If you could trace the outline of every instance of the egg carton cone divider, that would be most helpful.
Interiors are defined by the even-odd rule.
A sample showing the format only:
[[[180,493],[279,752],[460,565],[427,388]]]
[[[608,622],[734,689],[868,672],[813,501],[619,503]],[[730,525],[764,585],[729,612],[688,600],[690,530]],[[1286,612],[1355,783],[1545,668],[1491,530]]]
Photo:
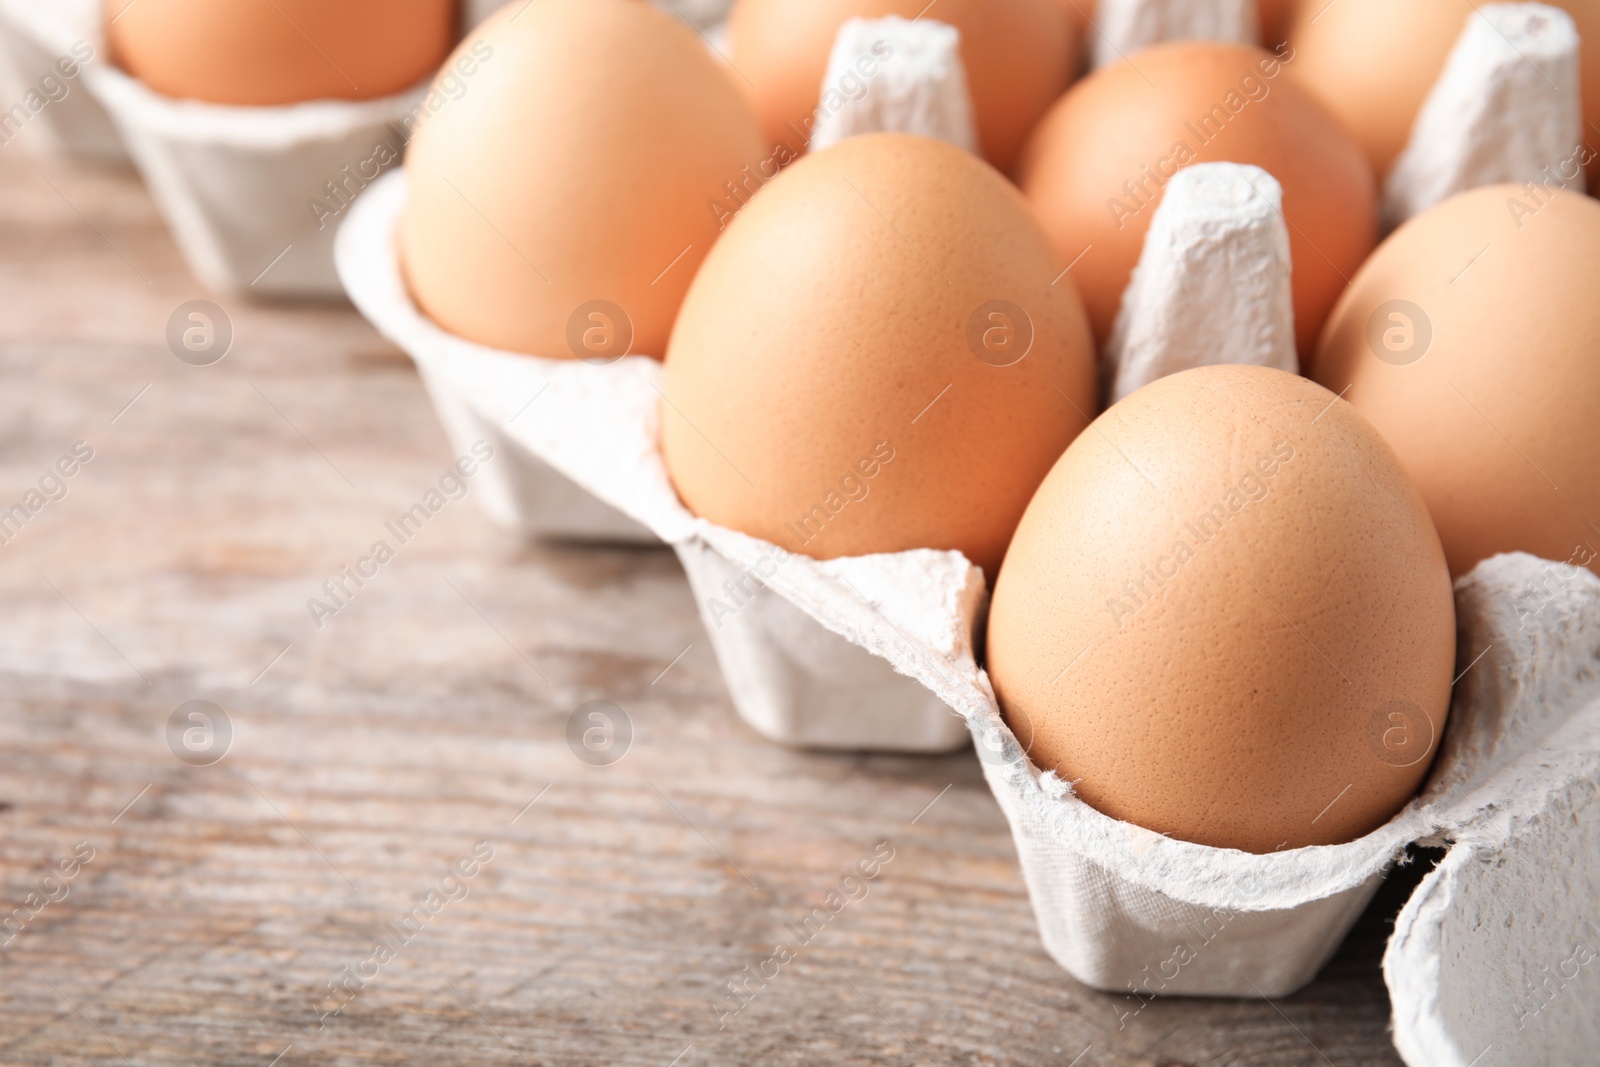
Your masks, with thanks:
[[[1584,138],[1581,98],[1580,39],[1570,14],[1540,3],[1498,3],[1479,6],[1468,18],[1442,72],[1414,122],[1409,142],[1397,159],[1383,189],[1383,217],[1393,227],[1460,191],[1502,182],[1563,186],[1583,193],[1586,179],[1579,157]]]
[[[950,655],[971,657],[972,624],[984,596],[981,574],[958,553],[930,551],[820,562],[692,516],[681,504],[668,478],[659,447],[662,367],[656,360],[634,355],[603,365],[491,350],[445,332],[420,312],[405,289],[393,236],[406,196],[406,177],[398,171],[381,179],[356,202],[339,232],[335,257],[351,300],[380,332],[412,356],[433,394],[456,449],[463,452],[477,439],[502,440],[516,447],[501,452],[485,472],[503,463],[498,475],[526,497],[560,479],[616,511],[615,525],[629,524],[674,547],[683,561],[739,714],[755,729],[780,743],[824,748],[910,752],[948,752],[969,743],[967,726],[938,695],[896,669],[885,653],[897,629]],[[875,605],[867,598],[888,593],[927,572],[924,591],[931,600]]]
[[[1145,47],[1169,41],[1200,40],[1257,43],[1260,35],[1256,0],[1100,0],[1096,6],[1084,5],[1093,15],[1089,32],[1091,65],[1097,68],[1117,62]]]
[[[79,66],[106,63],[98,0],[0,0],[0,96],[6,106],[25,101],[28,93],[37,91],[42,77],[54,76],[66,89],[65,95],[53,99],[30,117],[25,127],[15,133],[21,147],[42,155],[62,154],[107,163],[125,162],[128,157],[117,130],[104,108],[84,84],[82,69],[71,78],[62,76],[58,63],[65,58],[78,63],[83,46],[93,49],[92,58]]]
[[[818,151],[850,136],[883,131],[913,133],[946,141],[975,153],[978,143],[971,96],[960,51],[960,35],[956,28],[935,19],[911,20],[893,16],[880,19],[853,18],[843,23],[836,37],[821,90],[824,101],[833,93],[841,97],[839,109],[824,112],[811,137],[810,150]],[[872,71],[870,87],[864,79],[864,71]],[[860,93],[848,91],[859,84]]]

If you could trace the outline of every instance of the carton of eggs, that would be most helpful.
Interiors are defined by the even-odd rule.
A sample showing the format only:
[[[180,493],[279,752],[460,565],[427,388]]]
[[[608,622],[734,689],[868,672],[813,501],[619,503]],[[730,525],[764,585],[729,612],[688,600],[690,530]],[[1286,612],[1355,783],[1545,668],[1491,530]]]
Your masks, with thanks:
[[[409,141],[434,115],[465,96],[493,58],[484,48],[463,51],[443,72],[439,67],[456,42],[504,4],[502,0],[352,0],[335,4],[288,0],[242,0],[223,4],[188,0],[5,0],[0,5],[0,81],[8,100],[40,100],[21,143],[103,159],[133,158],[195,276],[213,292],[267,297],[338,298],[342,293],[332,261],[332,239],[341,218],[361,190],[400,161]]]
[[[1118,759],[1172,760],[1148,749],[1118,752],[1118,729],[1102,723],[1104,766],[1078,796],[1071,765],[1049,765],[1048,683],[1094,664],[1070,659],[1054,677],[1008,653],[1038,636],[998,590],[988,648],[1005,711],[976,655],[988,597],[984,575],[957,547],[850,544],[842,553],[796,553],[755,522],[743,533],[685,508],[660,447],[664,425],[683,414],[685,441],[699,420],[672,409],[672,366],[629,355],[606,367],[499,352],[439,329],[408,295],[392,240],[407,194],[402,177],[391,176],[357,205],[340,237],[340,265],[356,304],[480,417],[680,551],[740,712],[771,736],[807,744],[934,750],[957,743],[941,723],[972,732],[990,784],[1011,823],[1046,947],[1078,979],[1128,995],[1129,1011],[1156,993],[1283,996],[1310,980],[1409,843],[1448,840],[1452,848],[1402,914],[1385,968],[1396,1004],[1396,1042],[1412,1063],[1464,1063],[1495,1042],[1530,1062],[1578,1062],[1597,1034],[1577,997],[1540,1006],[1546,1026],[1524,1029],[1476,1010],[1474,991],[1488,985],[1517,1000],[1505,973],[1534,973],[1583,920],[1577,905],[1600,891],[1593,782],[1600,765],[1600,689],[1590,663],[1600,636],[1600,581],[1586,570],[1521,554],[1492,558],[1459,579],[1450,600],[1445,555],[1399,456],[1344,399],[1278,370],[1208,367],[1204,352],[1139,326],[1161,321],[1208,336],[1260,336],[1242,349],[1264,367],[1293,355],[1282,187],[1239,165],[1218,163],[1222,170],[1169,184],[1124,298],[1121,335],[1109,358],[1148,381],[1185,366],[1200,368],[1139,389],[1115,415],[1166,433],[1190,402],[1163,403],[1200,383],[1227,382],[1246,436],[1268,439],[1265,455],[1228,456],[1240,469],[1178,471],[1183,490],[1201,493],[1222,477],[1221,519],[1247,543],[1235,561],[1209,555],[1210,578],[1245,577],[1246,612],[1221,596],[1156,599],[1179,559],[1158,553],[1115,619],[1154,633],[1180,612],[1213,612],[1221,636],[1243,626],[1273,658],[1293,660],[1307,698],[1290,722],[1251,713],[1251,692],[1235,693],[1252,728],[1227,733],[1227,709],[1206,705],[1223,737],[1219,750],[1192,753],[1206,772],[1186,784],[1214,798],[1251,742],[1282,744],[1296,766],[1351,779],[1313,813],[1306,797],[1264,798],[1283,828],[1238,822],[1246,836],[1204,840],[1160,780],[1142,793],[1170,811],[1138,813],[1095,789],[1119,777]],[[1252,270],[1278,271],[1251,308],[1201,300],[1196,278],[1244,253]],[[1284,533],[1249,509],[1278,503],[1318,558],[1351,569],[1349,602],[1302,574]],[[866,464],[827,481],[841,505],[823,504],[832,523],[864,500],[847,486],[894,473],[874,444]],[[1137,479],[1100,439],[1106,424],[1072,446],[1099,448],[1081,483]],[[1498,905],[1520,936],[1446,951]],[[1180,271],[1165,276],[1150,243],[1204,232]],[[1300,444],[1326,429],[1343,442],[1318,467]],[[1330,649],[1363,660],[1356,677],[1312,679],[1317,662],[1341,675]],[[1199,227],[1200,209],[1215,212],[1218,188],[1259,190]],[[1019,533],[1020,561],[1060,542],[1043,519],[1045,534]],[[1114,665],[1088,684],[1089,715],[1110,708],[1092,697],[1119,684]],[[1081,540],[1096,560],[1143,546]],[[1045,605],[1068,616],[1084,598],[1065,591]],[[1347,493],[1333,518],[1314,519],[1333,488]],[[782,341],[747,323],[740,329],[782,355]],[[719,433],[703,433],[698,457],[710,465]],[[719,342],[704,329],[688,352],[708,353]],[[1271,842],[1249,831],[1302,828]],[[556,401],[532,420],[521,417],[540,398]],[[736,244],[725,277],[741,278]],[[1383,285],[1358,286],[1365,299],[1383,296]],[[765,409],[782,419],[782,388]],[[1304,625],[1332,595],[1329,617]],[[1266,588],[1257,561],[1284,585]],[[1445,692],[1459,681],[1446,726]],[[818,170],[842,144],[808,161]],[[1173,687],[1152,687],[1145,709]],[[706,410],[727,419],[727,398]]]

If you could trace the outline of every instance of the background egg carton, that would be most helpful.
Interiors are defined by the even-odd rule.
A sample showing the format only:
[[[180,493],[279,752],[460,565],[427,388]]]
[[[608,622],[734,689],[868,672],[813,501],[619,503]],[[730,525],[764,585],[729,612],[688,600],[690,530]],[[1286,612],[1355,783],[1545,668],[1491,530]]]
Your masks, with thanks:
[[[1600,1041],[1600,1013],[1584,980],[1600,934],[1584,911],[1599,891],[1600,581],[1585,570],[1519,555],[1489,560],[1456,585],[1462,664],[1469,664],[1429,786],[1391,822],[1356,842],[1260,856],[1180,842],[1104,816],[1075,798],[1064,781],[1033,766],[1005,724],[973,649],[988,597],[980,572],[958,553],[927,550],[818,562],[691,516],[676,498],[658,449],[660,364],[635,356],[604,367],[489,350],[439,330],[408,298],[391,238],[406,195],[403,175],[390,175],[358,202],[338,239],[339,268],[358,307],[485,426],[499,429],[545,466],[674,546],[685,564],[741,715],[769,736],[797,744],[927,751],[958,743],[939,717],[965,725],[1011,826],[1046,948],[1078,980],[1129,996],[1130,1011],[1153,993],[1281,997],[1309,981],[1342,939],[1389,867],[1416,841],[1449,847],[1402,913],[1385,960],[1400,1050],[1412,1064],[1579,1063]],[[1129,292],[1107,377],[1153,377],[1205,361],[1214,348],[1184,344],[1185,331],[1255,338],[1254,360],[1282,360],[1292,328],[1284,275],[1288,266],[1273,185],[1224,163],[1169,189]],[[1418,121],[1409,155],[1433,163],[1432,192],[1409,205],[1415,211],[1452,192],[1496,180],[1532,180],[1578,140],[1576,82],[1513,77],[1507,48],[1527,62],[1554,63],[1577,50],[1571,21],[1551,9],[1496,4],[1481,11],[1494,37],[1468,30]],[[1203,271],[1176,270],[1169,251],[1202,231],[1233,255],[1245,248],[1273,273],[1259,294],[1233,303],[1204,298]],[[1505,107],[1543,135],[1496,140],[1490,126],[1506,127]],[[1430,111],[1469,116],[1455,128],[1429,119]],[[1264,194],[1233,197],[1246,179]],[[862,650],[895,672],[866,668]]]
[[[192,272],[213,293],[336,300],[343,296],[331,254],[338,218],[364,186],[400,159],[433,76],[406,92],[371,101],[318,101],[279,107],[239,107],[173,99],[150,90],[109,63],[105,41],[103,0],[0,0],[0,91],[6,106],[21,98],[81,41],[95,53],[67,94],[32,116],[21,142],[38,150],[109,161],[131,160],[138,167]],[[462,28],[467,32],[500,6],[504,0],[461,0]]]
[[[0,109],[9,109],[40,88],[41,80],[48,75],[59,75],[58,61],[64,58],[78,60],[73,47],[87,45],[94,50],[89,63],[103,63],[106,57],[98,27],[100,0],[0,0]],[[40,98],[50,101],[28,118],[26,125],[12,132],[21,147],[40,155],[64,154],[106,163],[126,162],[127,155],[117,130],[101,104],[85,89],[81,75],[61,79],[66,94],[41,92]]]

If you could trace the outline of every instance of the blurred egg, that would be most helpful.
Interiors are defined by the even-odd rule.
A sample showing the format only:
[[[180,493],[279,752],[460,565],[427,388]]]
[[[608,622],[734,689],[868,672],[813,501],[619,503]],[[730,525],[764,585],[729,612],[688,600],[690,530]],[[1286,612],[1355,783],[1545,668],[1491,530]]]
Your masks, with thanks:
[[[1302,377],[1260,367],[1210,366],[1160,379],[1112,407],[1075,441],[1042,484],[1016,533],[994,592],[988,626],[987,667],[1008,725],[1038,768],[1058,771],[1084,801],[1108,816],[1187,841],[1259,853],[1353,840],[1387,822],[1413,795],[1426,775],[1449,710],[1455,643],[1453,596],[1445,559],[1421,498],[1383,438],[1350,406]]]
[[[1354,135],[1380,175],[1385,174],[1405,146],[1422,104],[1438,79],[1455,44],[1480,4],[1475,0],[1339,0],[1336,4],[1306,3],[1299,5],[1288,35],[1296,56],[1290,66],[1297,80],[1318,95]],[[1543,0],[1573,16],[1582,41],[1583,107],[1588,124],[1600,120],[1600,3],[1595,0]]]
[[[961,47],[983,155],[1002,170],[1010,170],[1032,126],[1067,85],[1076,67],[1077,39],[1057,0],[942,0],[934,10],[923,0],[736,0],[729,23],[729,45],[735,80],[746,89],[761,120],[763,136],[769,145],[786,144],[796,155],[805,151],[822,106],[829,55],[840,27],[851,18],[881,18],[893,14],[912,20],[922,15],[954,26],[961,33]],[[864,91],[872,92],[870,75]]]
[[[458,12],[455,0],[167,0],[105,0],[108,40],[115,62],[155,91],[171,97],[242,106],[274,106],[321,99],[371,100],[407,90],[432,75],[453,45]]]
[[[549,357],[605,360],[628,354],[661,355],[688,283],[737,205],[730,191],[760,184],[762,156],[757,124],[748,104],[695,34],[666,14],[635,0],[545,0],[503,9],[462,45],[456,58],[474,61],[475,71],[421,127],[406,157],[411,193],[399,232],[402,259],[414,299],[448,331],[486,345]]]
[[[1095,410],[1093,353],[1081,304],[1049,242],[1014,187],[978,158],[940,141],[900,133],[854,137],[796,162],[759,193],[730,226],[696,277],[674,332],[666,361],[663,443],[670,473],[684,503],[699,516],[819,559],[922,548],[959,549],[992,577],[1033,489]]]
[[[1600,276],[1600,203],[1575,193],[1493,185],[1457,195],[1405,224],[1381,246],[1356,277],[1331,318],[1311,372],[1324,386],[1339,391],[1388,438],[1428,503],[1453,571],[1457,576],[1496,552],[1522,551],[1600,572],[1600,364],[1600,302],[1595,299],[1595,279]]]
[[[1376,191],[1373,175],[1361,152],[1328,111],[1300,87],[1283,77],[1284,65],[1274,55],[1250,46],[1187,42],[1155,46],[1140,52],[1136,63],[1126,61],[1101,69],[1075,86],[1048,113],[1031,139],[1021,166],[1021,184],[1076,280],[1099,343],[1108,336],[1166,179],[1190,163],[1227,161],[1259,165],[1281,182],[1293,264],[1292,283],[1297,344],[1307,354],[1342,288],[1376,241]]]

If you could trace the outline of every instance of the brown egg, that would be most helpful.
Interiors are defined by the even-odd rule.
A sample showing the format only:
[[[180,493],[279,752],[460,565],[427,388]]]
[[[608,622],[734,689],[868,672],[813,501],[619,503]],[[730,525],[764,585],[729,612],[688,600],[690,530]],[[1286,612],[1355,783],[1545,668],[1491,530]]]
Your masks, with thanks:
[[[1017,531],[994,592],[988,627],[987,667],[1008,724],[1037,767],[1059,771],[1081,798],[1104,814],[1188,841],[1260,853],[1351,840],[1385,823],[1414,794],[1425,775],[1448,712],[1455,641],[1452,591],[1445,561],[1422,500],[1382,437],[1346,403],[1301,377],[1266,368],[1221,365],[1186,371],[1154,382],[1112,407],[1068,449],[1041,486]]]
[[[686,506],[708,519],[819,559],[922,548],[959,549],[992,576],[1033,490],[1094,410],[1093,354],[1082,308],[1061,263],[1015,188],[978,158],[940,141],[900,133],[854,137],[792,165],[752,200],[707,258],[683,307],[667,356],[662,432],[667,466]]]
[[[431,76],[454,44],[457,0],[172,0],[105,0],[108,41],[115,61],[136,78],[166,96],[233,105],[272,106],[322,99],[370,100],[401,92]]]
[[[1412,125],[1470,17],[1481,4],[1476,0],[1339,0],[1334,4],[1308,3],[1299,5],[1288,35],[1296,56],[1289,66],[1297,80],[1318,95],[1354,135],[1379,173],[1385,175],[1410,138]],[[1593,123],[1600,120],[1600,3],[1595,0],[1547,0],[1573,17],[1582,40],[1583,104],[1586,120],[1585,139],[1594,143]],[[1591,176],[1600,176],[1600,164],[1591,164]]]
[[[1312,369],[1318,382],[1345,395],[1390,441],[1429,505],[1453,572],[1461,575],[1492,554],[1518,550],[1600,571],[1600,372],[1600,303],[1595,296],[1595,279],[1600,276],[1600,203],[1572,192],[1532,193],[1516,186],[1490,186],[1455,196],[1399,228],[1364,266],[1334,312]]]
[[[850,18],[879,18],[894,14],[911,20],[921,15],[953,25],[961,34],[961,45],[983,156],[1003,170],[1009,170],[1034,124],[1067,85],[1075,69],[1078,44],[1073,28],[1060,10],[1060,0],[943,0],[931,11],[925,0],[736,0],[729,24],[729,47],[736,80],[746,89],[756,108],[767,144],[785,144],[796,154],[804,152],[819,116],[829,56],[839,29]]]
[[[1376,241],[1376,185],[1361,151],[1325,108],[1282,74],[1285,68],[1274,55],[1250,46],[1209,43],[1175,43],[1146,48],[1137,57],[1102,69],[1076,85],[1047,114],[1028,145],[1021,169],[1021,184],[1063,257],[1070,262],[1099,343],[1108,336],[1166,180],[1188,163],[1229,161],[1259,165],[1281,182],[1293,264],[1292,283],[1297,343],[1308,354],[1341,289]]]
[[[1088,35],[1094,33],[1093,27],[1097,12],[1098,0],[1055,0],[1066,15],[1074,32],[1073,47],[1081,52],[1087,46],[1093,47]]]
[[[758,185],[762,155],[757,125],[749,106],[699,39],[670,16],[636,0],[543,0],[504,8],[463,45],[460,56],[478,61],[465,89],[423,124],[406,157],[411,194],[400,228],[400,252],[413,295],[425,311],[447,330],[485,345],[555,358],[607,359],[631,353],[660,356],[689,283],[733,209],[723,204],[736,183]]]

